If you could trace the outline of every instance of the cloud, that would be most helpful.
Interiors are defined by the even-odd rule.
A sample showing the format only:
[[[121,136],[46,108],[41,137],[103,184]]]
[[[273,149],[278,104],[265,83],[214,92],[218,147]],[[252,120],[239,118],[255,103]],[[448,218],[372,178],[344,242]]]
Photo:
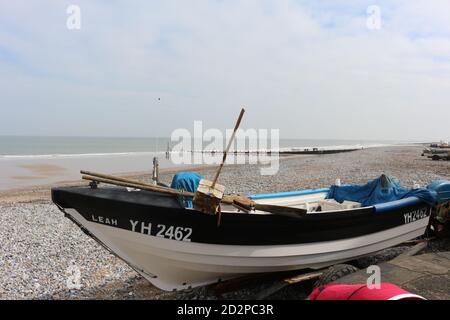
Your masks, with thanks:
[[[245,105],[248,110],[244,123],[247,127],[280,128],[282,137],[313,138],[430,139],[448,138],[445,120],[450,114],[447,104],[450,97],[450,32],[448,3],[444,1],[413,2],[409,1],[380,1],[382,30],[369,30],[366,26],[366,10],[372,1],[295,1],[291,0],[197,1],[166,1],[58,1],[19,1],[2,3],[0,15],[0,87],[3,116],[0,121],[0,133],[11,134],[166,136],[175,128],[192,126],[193,120],[205,120],[205,127],[230,127],[241,105]],[[82,30],[70,31],[66,28],[67,6],[74,3],[80,5],[82,17]],[[423,121],[431,116],[433,121]]]

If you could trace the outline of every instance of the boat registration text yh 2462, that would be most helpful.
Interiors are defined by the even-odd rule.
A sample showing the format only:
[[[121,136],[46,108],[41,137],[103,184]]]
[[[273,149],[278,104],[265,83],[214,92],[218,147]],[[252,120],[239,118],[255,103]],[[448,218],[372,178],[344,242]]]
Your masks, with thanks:
[[[147,235],[155,236],[178,241],[183,241],[190,242],[192,233],[193,232],[192,228],[186,227],[175,226],[162,224],[153,224],[149,222],[137,221],[130,219],[129,222],[131,231],[141,233]],[[101,216],[91,215],[91,220],[97,223],[104,224],[112,226],[118,226],[118,220],[116,219]]]
[[[173,226],[162,224],[157,224],[153,226],[152,223],[146,223],[141,221],[135,221],[130,219],[131,227],[132,232],[141,232],[139,233],[165,238],[173,240],[191,242],[192,228]]]

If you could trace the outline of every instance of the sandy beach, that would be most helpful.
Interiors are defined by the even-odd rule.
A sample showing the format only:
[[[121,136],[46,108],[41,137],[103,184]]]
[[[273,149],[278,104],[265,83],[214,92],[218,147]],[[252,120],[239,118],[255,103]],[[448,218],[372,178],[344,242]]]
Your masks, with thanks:
[[[124,263],[108,252],[86,235],[60,212],[49,198],[51,185],[25,188],[0,192],[0,242],[2,248],[0,252],[0,299],[172,299],[204,297],[201,289],[191,293],[168,293],[155,288]],[[425,157],[421,157],[422,145],[412,145],[374,148],[348,153],[312,156],[297,156],[281,158],[279,172],[273,176],[260,176],[259,165],[231,165],[224,168],[220,178],[220,183],[226,186],[226,192],[244,194],[274,192],[329,186],[339,178],[344,183],[364,183],[379,176],[383,173],[397,177],[404,186],[411,187],[415,184],[425,186],[435,179],[450,179],[450,161],[432,161]],[[49,174],[60,172],[61,168],[49,166],[26,168],[38,174]],[[77,274],[79,269],[80,289],[68,289],[67,280]],[[172,168],[161,171],[161,181],[170,184],[173,174],[176,170]],[[212,178],[215,167],[198,167],[194,169],[207,178]],[[129,174],[128,176],[150,181],[150,173],[143,175]],[[86,182],[75,181],[67,182],[63,185],[75,185]],[[450,247],[440,248],[450,250]]]

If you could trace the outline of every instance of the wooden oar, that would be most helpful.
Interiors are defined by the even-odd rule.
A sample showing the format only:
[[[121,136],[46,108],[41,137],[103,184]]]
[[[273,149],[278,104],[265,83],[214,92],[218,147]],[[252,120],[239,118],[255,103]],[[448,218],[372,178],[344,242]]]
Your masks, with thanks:
[[[108,184],[139,189],[150,191],[163,193],[180,196],[193,198],[195,194],[193,192],[189,192],[162,186],[152,185],[154,184],[148,184],[138,181],[120,177],[104,174],[81,170],[80,172],[83,176],[82,175],[82,179],[91,181],[95,181]],[[243,201],[248,198],[243,197],[236,195],[225,195],[222,199],[222,203],[228,204],[232,204],[234,199],[237,199]]]
[[[84,175],[83,174],[82,179],[92,181],[104,183],[119,186],[127,187],[144,190],[149,191],[157,192],[174,195],[188,197],[193,197],[195,193],[188,192],[186,191],[157,186],[138,183],[122,182],[124,181],[108,179],[96,176],[97,177]]]
[[[191,198],[194,198],[194,193],[170,188],[142,183],[138,181],[101,174],[85,171],[81,171],[86,174],[88,173],[91,175],[83,175],[81,179],[104,183],[119,186],[127,187],[149,191]],[[247,211],[256,210],[268,212],[279,215],[296,218],[300,217],[307,214],[306,210],[302,209],[273,205],[255,203],[255,202],[248,198],[236,195],[225,195],[222,199],[222,203],[234,205],[241,210]]]
[[[225,163],[227,156],[229,150],[233,142],[238,128],[245,112],[245,108],[242,108],[237,121],[234,128],[232,135],[224,152],[222,161],[218,169],[212,182],[205,179],[201,180],[193,198],[193,205],[195,209],[205,213],[212,214],[219,214],[218,220],[218,224],[220,224],[220,204],[222,200],[224,193],[225,187],[221,185],[217,184],[218,178]]]
[[[93,172],[89,171],[81,170],[80,172],[82,175],[86,175],[94,177],[99,177],[105,179],[113,180],[122,182],[127,183],[135,184],[139,184],[150,187],[154,187],[160,189],[169,189],[176,190],[171,188],[167,187],[150,184],[147,184],[143,182],[126,178],[111,175]]]
[[[233,203],[239,207],[241,207],[249,211],[254,210],[262,211],[293,218],[299,218],[307,215],[307,210],[303,209],[283,206],[264,204],[255,203],[255,202],[249,199],[247,199],[251,201],[243,201],[240,199],[234,199]]]
[[[254,209],[256,210],[263,211],[286,216],[299,218],[298,217],[304,216],[307,214],[307,210],[303,209],[276,205],[262,204],[255,203],[254,205]]]
[[[224,152],[222,161],[219,167],[213,180],[213,183],[211,187],[213,190],[215,186],[222,169],[224,165],[230,148],[234,140],[237,130],[239,127],[245,111],[244,107],[241,110],[237,121],[231,137],[227,146]]]

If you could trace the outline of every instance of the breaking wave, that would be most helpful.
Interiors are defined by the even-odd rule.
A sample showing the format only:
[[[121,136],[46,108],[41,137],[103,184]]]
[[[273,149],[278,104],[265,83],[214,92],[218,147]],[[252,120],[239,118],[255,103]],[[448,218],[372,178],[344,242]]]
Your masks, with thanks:
[[[71,154],[52,154],[30,155],[0,155],[0,160],[19,160],[48,159],[61,159],[84,158],[109,157],[115,157],[138,156],[142,156],[160,154],[164,154],[164,151],[156,151],[152,152],[128,152],[106,153],[93,153]]]

